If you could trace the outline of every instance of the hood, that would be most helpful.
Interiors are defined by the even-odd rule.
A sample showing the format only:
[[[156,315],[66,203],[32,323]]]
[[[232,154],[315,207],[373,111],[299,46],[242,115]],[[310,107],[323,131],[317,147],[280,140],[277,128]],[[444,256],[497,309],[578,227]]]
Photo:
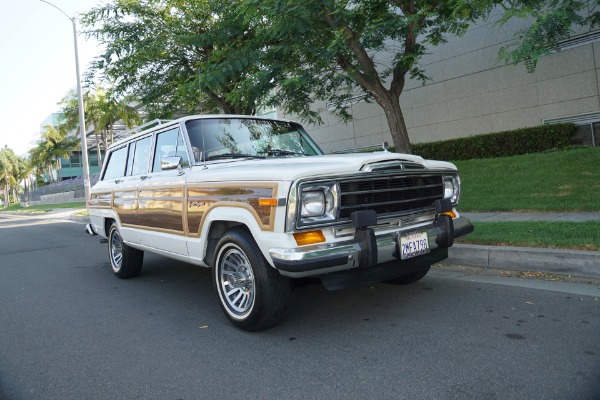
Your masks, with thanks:
[[[370,164],[389,161],[404,161],[421,164],[428,170],[443,170],[456,171],[455,165],[449,162],[425,160],[418,156],[387,152],[376,152],[374,153],[365,153],[343,154],[316,156],[257,159],[239,159],[223,162],[214,162],[203,165],[197,165],[192,168],[192,172],[200,172],[205,176],[203,180],[213,181],[232,180],[261,180],[270,181],[274,180],[281,181],[287,180],[291,181],[302,178],[334,176],[357,173],[364,167]]]

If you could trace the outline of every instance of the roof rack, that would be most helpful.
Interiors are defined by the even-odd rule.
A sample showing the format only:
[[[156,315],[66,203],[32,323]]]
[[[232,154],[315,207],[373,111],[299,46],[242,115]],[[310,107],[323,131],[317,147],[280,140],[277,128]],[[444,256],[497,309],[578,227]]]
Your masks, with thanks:
[[[139,132],[144,129],[156,126],[159,126],[165,123],[167,123],[172,121],[174,120],[160,119],[155,119],[150,121],[131,129],[125,132],[125,135],[130,135]]]

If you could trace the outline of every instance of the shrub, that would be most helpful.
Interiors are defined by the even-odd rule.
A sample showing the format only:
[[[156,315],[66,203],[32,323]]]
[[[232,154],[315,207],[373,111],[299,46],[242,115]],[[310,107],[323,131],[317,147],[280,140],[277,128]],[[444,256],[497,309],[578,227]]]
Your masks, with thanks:
[[[576,133],[576,126],[571,123],[563,123],[559,124],[547,124],[534,127],[480,135],[444,141],[414,144],[412,148],[414,154],[419,155],[426,159],[451,160],[461,160],[491,158],[510,156],[541,152],[549,150],[567,148],[570,144],[570,138]]]

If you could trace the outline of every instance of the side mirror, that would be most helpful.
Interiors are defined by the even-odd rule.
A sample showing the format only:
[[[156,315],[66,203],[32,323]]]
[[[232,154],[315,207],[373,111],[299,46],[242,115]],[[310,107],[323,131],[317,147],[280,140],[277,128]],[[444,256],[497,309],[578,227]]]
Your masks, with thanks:
[[[164,171],[177,169],[181,168],[182,160],[182,158],[177,156],[170,156],[168,157],[162,157],[160,163],[161,161],[161,170]]]

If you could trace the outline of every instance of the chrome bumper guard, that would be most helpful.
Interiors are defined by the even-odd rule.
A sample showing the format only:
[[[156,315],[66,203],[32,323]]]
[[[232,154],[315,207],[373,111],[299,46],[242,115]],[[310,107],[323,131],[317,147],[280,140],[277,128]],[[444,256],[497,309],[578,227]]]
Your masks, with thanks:
[[[272,248],[269,253],[275,266],[282,275],[297,278],[320,275],[357,268],[367,268],[390,261],[402,262],[397,255],[397,249],[398,237],[401,233],[416,230],[423,230],[427,232],[429,241],[430,251],[440,248],[446,248],[451,246],[455,238],[465,235],[473,231],[473,226],[468,218],[462,217],[454,219],[441,215],[436,222],[424,226],[407,228],[400,231],[374,235],[372,229],[368,229],[374,237],[373,241],[361,240],[358,234],[354,239],[342,242],[321,244],[292,249]],[[357,228],[357,232],[361,230],[365,228]]]

